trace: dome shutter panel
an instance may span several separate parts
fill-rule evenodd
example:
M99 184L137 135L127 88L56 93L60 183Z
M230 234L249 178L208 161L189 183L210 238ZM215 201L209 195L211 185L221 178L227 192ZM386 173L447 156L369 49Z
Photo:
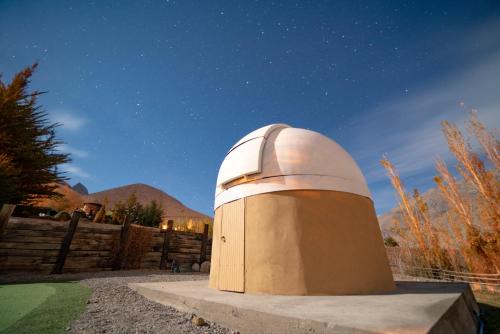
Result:
M221 166L217 182L217 185L223 185L242 177L253 174L259 173L261 172L262 158L262 151L265 141L265 137L258 137L245 142L234 149L227 155Z

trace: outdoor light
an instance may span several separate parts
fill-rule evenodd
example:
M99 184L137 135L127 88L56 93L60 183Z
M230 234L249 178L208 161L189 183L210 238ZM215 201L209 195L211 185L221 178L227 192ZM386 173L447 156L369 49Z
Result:
M162 232L166 232L168 229L168 223L166 222L162 222L160 226L161 233Z

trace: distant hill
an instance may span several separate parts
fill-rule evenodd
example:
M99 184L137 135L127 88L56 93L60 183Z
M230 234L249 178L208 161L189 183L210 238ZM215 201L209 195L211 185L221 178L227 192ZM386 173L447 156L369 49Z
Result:
M116 203L120 201L124 202L129 196L135 193L138 200L141 204L147 204L154 200L161 204L164 211L164 215L169 219L187 219L191 218L198 219L205 219L210 217L189 208L182 204L179 200L156 188L145 184L133 184L93 193L85 197L85 201L102 203L107 202L107 207L112 208Z
M82 195L87 195L89 194L88 190L83 184L79 182L71 187L72 189Z
M84 202L84 197L79 193L72 189L70 185L65 182L61 184L57 184L57 192L63 196L59 198L44 199L37 201L36 204L37 206L48 207L52 208L57 211L68 211L73 210L82 206Z
M431 223L436 224L444 223L447 218L448 206L447 202L442 196L440 191L436 188L432 188L422 194L423 199L425 200L428 206L431 220ZM378 217L381 230L385 237L387 235L395 236L391 229L394 220L402 221L402 214L398 206L390 211L381 215ZM460 192L467 192L469 196L475 196L475 189L465 185L463 181L458 182Z

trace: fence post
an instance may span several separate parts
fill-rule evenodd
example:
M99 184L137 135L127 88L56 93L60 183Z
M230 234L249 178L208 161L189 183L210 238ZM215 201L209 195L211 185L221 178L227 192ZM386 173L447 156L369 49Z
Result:
M15 208L15 205L7 204L3 204L3 205L0 211L0 237L2 236L10 218Z
M208 239L209 225L205 223L202 238L200 254L200 264L204 262L206 259L207 247L208 243Z
M168 252L170 240L170 236L172 232L173 228L173 220L168 220L167 223L167 229L164 234L164 239L161 258L160 265L159 269L166 269L167 265L168 256Z
M74 211L66 233L58 253L57 259L52 271L51 274L60 274L62 273L66 258L69 252L69 249L75 233L79 220L81 217L82 213L78 211Z
M128 214L126 217L125 215L124 223L122 227L120 238L119 247L118 253L114 262L112 270L119 270L122 268L124 255L125 254L126 246L129 236L130 232L131 218Z

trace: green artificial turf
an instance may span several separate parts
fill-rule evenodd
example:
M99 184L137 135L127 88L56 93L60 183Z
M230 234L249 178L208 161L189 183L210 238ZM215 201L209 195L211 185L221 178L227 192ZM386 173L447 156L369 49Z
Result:
M40 283L0 285L0 333L62 333L71 321L75 319L85 310L86 302L90 294L90 289L75 282L55 282L51 283Z

